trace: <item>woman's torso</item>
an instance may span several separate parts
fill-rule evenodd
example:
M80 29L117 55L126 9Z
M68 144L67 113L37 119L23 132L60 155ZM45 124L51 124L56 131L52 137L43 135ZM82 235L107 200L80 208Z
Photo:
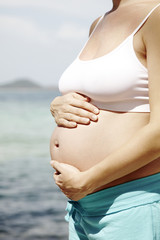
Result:
M93 166L100 161L101 161L110 154L124 144L141 128L149 122L149 112L120 112L104 110L101 110L98 118L98 122L93 122L89 125L78 125L78 127L73 129L69 129L61 127L57 127L53 133L51 139L51 155L52 159L72 165L83 171ZM121 39L116 37L116 31L109 31L109 27L113 28L112 24L118 26L122 25L121 21L124 22L124 16L127 11L128 17L133 15L133 21L135 18L135 14L134 10L120 9L121 12L114 12L112 13L114 21L112 21L112 15L108 20L110 24L107 23L99 28L96 29L90 40L79 56L79 60L84 62L89 60L98 58L111 51L117 47L130 33L130 30L126 27L120 29L125 34L121 34ZM160 171L160 161L155 160L148 165L124 177L102 187L101 189L139 178L153 174ZM140 63L146 67L145 48L142 40L142 36L145 25L133 37L133 45L136 56ZM132 30L131 33L147 14L156 4L150 3L152 4L147 4L147 8L144 9L143 3L139 8L136 9L136 16L140 15L136 23L131 21L129 26ZM106 37L108 32L112 32L112 36ZM118 19L118 14L123 15L122 19ZM103 40L109 44L105 44L102 40L102 34L104 35ZM116 39L115 41L111 41L111 39ZM107 50L106 46L110 46ZM102 46L97 48L96 46ZM116 65L115 70L116 72Z

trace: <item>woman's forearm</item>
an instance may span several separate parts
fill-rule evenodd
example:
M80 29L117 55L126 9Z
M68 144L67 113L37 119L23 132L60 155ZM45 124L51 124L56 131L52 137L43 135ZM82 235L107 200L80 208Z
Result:
M117 150L108 156L102 161L91 168L86 172L87 183L92 190L100 187L111 182L128 174L146 165L154 160L160 156L160 130L156 127L149 124L144 127L137 133L125 144Z

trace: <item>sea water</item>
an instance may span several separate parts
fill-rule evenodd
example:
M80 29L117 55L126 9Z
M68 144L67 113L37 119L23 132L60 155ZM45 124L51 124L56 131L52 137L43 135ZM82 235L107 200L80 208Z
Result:
M53 178L53 170L50 165L49 143L51 134L56 125L50 111L50 102L60 93L50 90L38 89L0 89L0 240L67 240L68 229L67 224L64 219L66 203L68 201L55 184Z

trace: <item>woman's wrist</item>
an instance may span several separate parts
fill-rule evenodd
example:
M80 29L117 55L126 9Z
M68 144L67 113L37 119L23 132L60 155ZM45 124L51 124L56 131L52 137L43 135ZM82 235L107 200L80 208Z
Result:
M93 167L89 169L84 172L83 172L82 176L85 190L87 193L88 194L92 193L96 188L100 187L99 182L97 181L98 179L96 178L97 174L96 173L97 171L95 167Z

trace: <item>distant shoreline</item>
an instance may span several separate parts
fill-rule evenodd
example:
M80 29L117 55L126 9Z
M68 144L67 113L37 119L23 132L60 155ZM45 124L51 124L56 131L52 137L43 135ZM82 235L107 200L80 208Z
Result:
M44 91L52 91L57 92L60 90L57 88L43 88L45 87L41 88L28 88L22 87L24 88L20 87L1 87L0 85L0 92L5 91L14 91L12 92L16 91L20 92L20 91L24 92L28 92L37 91L37 92Z
M13 89L18 90L24 91L29 90L43 90L54 91L58 91L58 86L44 86L40 85L33 81L27 79L23 79L21 80L17 80L9 82L4 84L0 84L0 90L15 90Z

